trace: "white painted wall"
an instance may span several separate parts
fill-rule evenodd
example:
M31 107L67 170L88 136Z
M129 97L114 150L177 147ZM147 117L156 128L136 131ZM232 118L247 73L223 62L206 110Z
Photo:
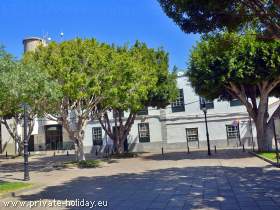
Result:
M177 78L178 84L177 83L178 88L183 89L184 94L185 108L185 112L177 112L173 113L170 105L164 110L148 107L148 116L138 116L135 121L128 136L128 144L136 144L136 150L149 150L152 148L157 149L163 145L166 141L167 145L174 145L178 144L178 149L187 144L186 143L186 128L198 128L198 132L200 144L202 145L206 143L206 132L203 112L200 108L199 96L195 94L186 77L181 76ZM226 124L232 124L238 119L240 126L240 135L242 143L251 140L251 128L249 125L249 120L248 115L244 106L230 106L230 102L214 100L214 108L207 111L209 134L211 145L219 145L222 141L225 145L227 141ZM35 149L38 149L38 145L45 143L44 125L56 124L56 122L47 120L44 119L42 122L38 121L35 128ZM92 127L101 127L97 121L89 123L86 128L84 144L87 152L91 152L95 151L92 140ZM149 123L150 137L150 143L139 143L138 123L145 122ZM112 143L103 129L102 133L103 141L103 147L108 142ZM70 141L67 132L63 129L63 142ZM270 98L269 104L274 103L275 105L276 98ZM113 120L113 114L109 112L109 118ZM256 132L253 125L253 136L256 137ZM128 117L128 113L124 113L124 117ZM5 131L3 131L5 136Z

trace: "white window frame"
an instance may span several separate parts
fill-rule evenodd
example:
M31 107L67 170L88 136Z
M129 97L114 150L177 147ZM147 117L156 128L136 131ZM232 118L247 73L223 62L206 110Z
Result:
M149 123L139 123L138 126L139 142L141 142L141 139L147 139L149 143L150 141L150 136ZM142 141L145 142L147 141Z
M92 130L92 136L93 144L95 142L102 141L102 128L100 127L93 127ZM94 132L96 131L99 133Z
M186 133L187 141L190 142L194 142L199 141L198 133L198 129L197 127L195 128L186 128Z
M238 139L240 134L239 133L239 129L238 125L226 125L227 138L230 139Z
M184 106L184 94L183 89L178 89L179 93L179 95L175 101L173 102L172 103L172 107L180 107Z

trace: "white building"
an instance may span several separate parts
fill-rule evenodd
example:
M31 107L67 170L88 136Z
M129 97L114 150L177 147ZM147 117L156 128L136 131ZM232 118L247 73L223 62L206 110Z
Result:
M205 147L207 142L205 121L202 106L204 99L195 94L190 84L185 76L179 76L177 79L177 85L180 92L180 96L177 101L173 103L164 109L158 109L150 107L146 110L143 110L141 115L138 115L128 137L129 150L137 151L160 151L162 147L169 149L179 149L190 147ZM252 137L256 137L254 125L251 126L249 118L245 107L236 100L230 102L214 100L215 101L206 101L208 126L210 143L213 146L221 147L243 145L249 146L252 145ZM93 142L103 140L103 145L106 145L106 135L97 121L93 121L88 124L86 131L85 145L87 151L91 151ZM126 117L126 113L123 115Z
M204 99L196 95L186 76L178 76L177 80L177 84L180 95L176 101L164 109L158 109L149 107L138 114L129 134L127 140L128 146L131 151L160 151L162 147L165 149L181 149L189 147L206 147L207 142L205 121L202 106ZM246 109L238 100L228 101L221 101L216 100L212 101L206 101L208 126L210 143L212 148L215 146L220 147L235 146L239 145L252 146L252 140L256 141L256 131L248 116ZM34 131L29 143L29 147L31 151L64 149L65 150L73 149L73 143L69 138L66 131L62 127L54 121L50 121L45 119L37 119L35 126ZM98 121L90 121L86 127L84 143L86 152L94 152L97 150L104 150L105 146L112 143L101 127ZM3 125L1 125L0 152L8 151L12 154L14 150L13 142L9 136ZM279 106L279 101L274 98L270 98L269 102L270 110L272 110ZM124 121L128 114L124 113ZM113 115L110 117L113 122Z
M177 83L180 94L177 101L168 106L164 109L158 109L149 107L138 114L127 139L130 150L137 151L160 151L162 147L165 149L172 149L192 147L206 147L206 131L204 114L201 108L204 100L195 94L186 77L180 75L177 79ZM252 136L250 122L248 115L244 106L240 105L239 101L206 101L209 136L211 146L223 147L241 145L245 144L247 146L252 145ZM31 151L64 149L68 150L73 148L73 143L69 138L66 131L58 124L54 121L50 121L45 119L37 119L32 137L29 142ZM112 144L104 131L98 121L90 121L86 128L84 144L86 152L95 152L96 149L102 149L108 144ZM6 142L3 137L9 137L2 124L2 141ZM255 129L252 125L253 136L255 137ZM128 113L124 113L124 119L127 117ZM110 117L113 122L112 113Z

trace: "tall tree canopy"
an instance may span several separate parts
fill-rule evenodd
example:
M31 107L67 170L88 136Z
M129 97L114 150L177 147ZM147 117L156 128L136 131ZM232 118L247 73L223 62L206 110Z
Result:
M266 38L280 38L280 0L221 0L223 1L215 0L158 0L166 14L173 19L176 24L178 24L183 31L189 33L193 32L196 33L205 33L218 30L224 30L225 28L229 30L242 30L250 25L258 28L262 32L263 32Z
M245 105L250 116L254 120L257 130L258 146L259 150L267 150L269 145L268 139L266 135L268 115L267 111L268 107L268 97L272 95L278 95L280 86L280 41L271 40L265 41L257 39L255 35L251 32L243 36L233 33L226 33L209 36L205 36L202 40L192 51L189 68L188 75L191 83L195 90L198 94L211 99L222 97L228 99L233 98L237 98Z
M160 49L156 50L148 47L143 43L137 42L131 47L114 47L114 55L111 60L112 68L109 75L112 77L112 85L109 89L104 91L106 98L101 104L100 111L99 120L103 128L110 137L113 140L118 152L123 152L123 144L134 122L137 112L147 106L155 106L159 108L164 107L171 101L175 99L177 93L175 76L169 73L168 68L168 55L164 50ZM114 122L110 121L108 114L108 112L114 112ZM125 111L130 115L126 117L123 117L123 113ZM115 130L112 129L114 125Z
M51 42L45 47L40 47L34 52L28 52L25 56L25 63L35 62L38 67L43 71L48 73L52 79L58 83L62 92L62 96L57 102L53 110L58 110L51 117L49 114L49 118L62 122L63 127L67 130L68 134L75 144L79 160L85 160L83 143L85 131L85 127L88 121L91 117L90 115L95 113L97 106L103 98L103 91L109 89L110 87L111 76L108 71L108 66L111 60L112 50L110 46L103 43L100 43L94 39L87 39L83 40L78 38L73 40L67 41L60 43Z
M23 105L24 103L28 105L27 116L28 114L28 140L33 130L34 122L36 117L42 116L52 108L51 104L55 102L60 93L56 83L50 80L47 74L38 70L34 65L29 64L27 65L15 60L12 56L8 54L2 49L0 51L0 111L1 123L5 125L6 129L17 144L19 153L21 153L23 146L23 139L20 131L22 127L23 113Z

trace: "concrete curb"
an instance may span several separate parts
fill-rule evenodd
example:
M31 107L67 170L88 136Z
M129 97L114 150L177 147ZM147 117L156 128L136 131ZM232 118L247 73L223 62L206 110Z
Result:
M38 184L33 184L30 186L25 188L12 191L6 193L0 194L0 199L2 199L12 197L16 197L22 194L23 193L24 193L35 190L43 186Z
M250 151L248 151L249 153L267 162L274 166L279 168L280 167L277 163L273 161L258 154L254 152Z

